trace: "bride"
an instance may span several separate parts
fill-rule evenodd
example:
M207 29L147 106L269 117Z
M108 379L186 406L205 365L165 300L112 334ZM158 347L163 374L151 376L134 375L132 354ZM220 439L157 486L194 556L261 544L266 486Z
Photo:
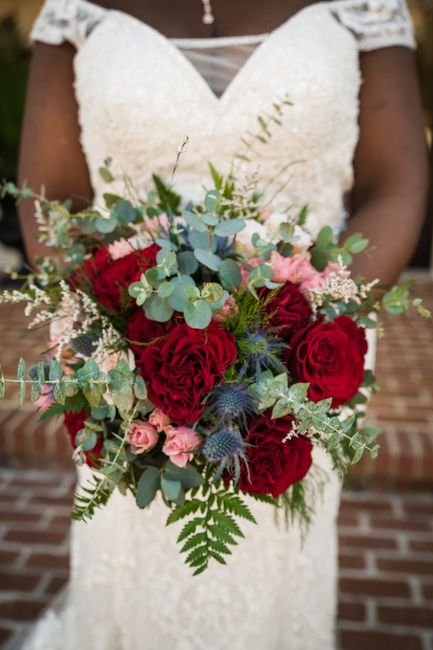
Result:
M204 173L208 159L223 172L238 151L244 134L257 130L257 116L271 111L273 104L287 97L291 103L283 112L281 123L266 146L256 147L253 162L266 182L291 162L290 175L278 198L286 205L309 205L308 227L314 235L325 223L333 226L336 233L362 231L372 242L373 251L356 262L356 273L392 282L412 255L423 214L426 189L426 159L419 100L411 49L414 45L411 23L403 0L338 0L309 4L302 0L273 0L264 7L260 0L139 0L92 2L82 0L47 0L31 32L35 42L22 140L20 177L34 187L44 184L49 197L74 197L76 209L90 199L98 202L105 189L97 170L107 156L112 156L114 171L127 172L138 189L149 189L151 171L169 180L178 147L188 135L189 141L176 174L176 188L193 200L208 181ZM250 528L228 568L215 567L193 579L178 555L175 528L164 529L165 511L155 502L149 511L138 511L132 498L116 494L89 524L77 523L72 526L72 576L63 606L47 613L25 645L28 650L227 650L330 650L335 647L334 627L337 567L336 523L340 486L327 459L319 452L313 461L328 477L318 510L303 546L297 526L276 525L269 505L251 503L259 525ZM29 256L34 257L44 252L36 241L32 207L21 206L21 219ZM80 483L86 480L86 469L80 468Z

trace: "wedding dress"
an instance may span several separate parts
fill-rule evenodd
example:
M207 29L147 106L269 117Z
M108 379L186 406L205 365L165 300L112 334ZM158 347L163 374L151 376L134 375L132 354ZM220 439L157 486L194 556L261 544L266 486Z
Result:
M207 39L168 39L145 23L120 11L108 10L82 0L47 0L33 28L32 39L55 45L67 40L76 46L74 70L82 140L97 203L107 188L97 172L105 157L112 156L114 173L128 173L137 189L149 190L152 171L169 181L180 144L189 138L175 177L175 188L184 196L195 200L209 183L207 160L224 172L237 154L245 152L242 136L259 133L258 115L270 115L274 103L288 99L292 105L282 106L281 125L274 128L269 142L246 149L264 183L276 178L286 164L290 173L276 200L296 208L309 203L308 227L314 235L324 223L340 229L345 216L345 197L353 182L352 160L358 137L358 97L361 80L358 52L396 45L414 47L412 28L404 0L338 0L308 5L271 33L260 36ZM192 579L176 548L177 527L163 527L168 510L158 501L149 510L139 511L132 498L115 493L106 508L97 512L92 522L72 524L71 579L63 608L47 612L26 644L26 650L329 650L335 647L334 629L337 565L336 521L341 487L325 454L316 450L314 464L327 472L328 479L304 546L297 526L277 525L269 505L250 503L259 525L244 524L245 536L226 567L214 566L200 576ZM89 476L88 468L80 468L80 483Z

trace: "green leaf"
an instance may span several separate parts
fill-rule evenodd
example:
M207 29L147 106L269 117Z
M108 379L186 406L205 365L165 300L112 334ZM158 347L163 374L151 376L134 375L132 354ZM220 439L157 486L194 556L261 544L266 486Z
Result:
M215 229L215 234L219 236L224 237L234 235L242 231L245 227L245 221L242 219L230 219L220 222Z
M143 472L138 482L136 496L136 503L139 508L143 508L149 505L155 497L157 491L160 487L160 483L161 481L159 469L155 467L148 467Z
M210 322L212 318L212 310L203 300L197 300L196 302L185 304L183 311L186 323L189 327L196 329L204 329Z
M165 322L169 321L173 314L173 309L170 304L166 298L162 298L156 294L152 294L146 301L144 305L145 313L148 319L160 322Z
M282 239L285 243L289 243L293 236L294 232L294 226L291 224L286 222L279 225L279 233Z
M302 228L305 224L307 219L309 208L309 207L306 203L301 209L298 216L297 221L298 225Z
M167 281L163 281L158 288L158 294L160 298L164 299L169 297L173 292L175 288L175 286L169 282Z
M62 376L63 372L62 368L60 364L57 360L53 359L51 359L49 366L49 381L53 382L59 380Z
M201 233L207 233L208 227L201 217L187 210L182 211L182 216L185 220L188 225L194 230Z
M225 299L227 295L222 286L217 283L212 282L204 284L201 293L201 299L208 303L218 304Z
M208 192L207 192L205 196L204 203L205 207L208 212L214 212L217 208L220 198L220 192L217 190L212 190Z
M175 214L179 212L179 209L181 201L181 197L165 184L159 176L153 174L152 177L159 200L159 206L162 210L168 214L173 213Z
M97 231L103 234L108 234L114 231L118 224L116 216L112 212L109 217L101 217L95 220L95 226Z
M191 275L195 273L198 267L198 262L193 252L189 251L185 251L177 254L177 261L178 267L180 272L184 274Z
M54 397L57 402L61 404L65 404L66 398L66 390L64 382L59 380L54 386Z
M18 364L17 377L18 380L23 381L25 377L26 371L26 364L23 358L21 357L20 356Z
M64 405L56 403L50 405L46 411L44 411L38 419L38 422L40 422L50 418L51 417L62 415L65 413L65 409Z
M219 270L219 276L221 283L226 290L231 291L240 286L241 280L241 273L239 265L232 259L229 258L222 261Z
M169 515L167 519L167 526L191 514L196 512L200 509L202 502L197 499L193 499L186 502L182 505L175 508Z
M134 208L130 202L123 199L120 199L116 204L114 209L117 216L120 222L127 224L135 220L135 212Z
M109 183L113 181L114 179L113 175L107 167L101 166L98 171L99 171L99 175L100 175L104 182Z
M186 275L183 275L172 278L169 282L174 285L175 288L173 293L168 299L168 303L174 310L182 312L184 308L188 301L186 293L188 287L195 287L195 283L193 279Z
M142 400L146 400L147 398L147 392L146 385L143 378L139 375L136 375L134 382L134 393L137 399Z
M211 174L212 179L217 190L221 190L223 185L223 177L210 162L208 162L208 166Z
M163 475L161 479L161 487L162 491L166 498L170 501L175 501L179 496L182 487L180 481L173 480L169 480Z
M219 222L219 218L215 215L206 213L203 216L203 220L208 226L212 226L212 227L216 226Z
M179 481L185 491L203 484L203 479L201 475L194 466L189 464L182 468L178 467L169 461L165 465L163 476L170 481Z
M220 267L221 263L221 259L216 255L208 250L197 248L193 251L195 256L199 262L211 270L218 271Z
M322 248L332 243L333 239L333 231L330 225L325 225L319 232L316 241L316 245L318 248Z

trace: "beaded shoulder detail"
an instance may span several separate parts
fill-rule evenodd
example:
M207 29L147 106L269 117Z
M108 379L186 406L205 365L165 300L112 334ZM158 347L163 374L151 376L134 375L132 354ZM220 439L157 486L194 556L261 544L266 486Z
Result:
M336 0L329 3L330 9L339 22L352 32L358 43L359 49L365 51L397 45L413 48L416 46L412 22L407 7L406 0Z
M86 39L93 29L107 14L108 10L85 0L46 0L36 20L33 25L30 37L32 41L40 41L49 44L58 45L66 41L71 43L78 49Z
M371 50L387 46L400 45L413 48L415 44L412 24L405 0L334 0L329 2L323 1L310 4L300 10L297 14L327 10L345 27L353 34L357 41L360 50ZM56 45L68 40L78 49L96 25L110 13L128 15L124 12L106 9L86 0L46 0L33 26L30 39ZM186 48L209 48L250 44L256 44L266 39L270 34L259 34L248 36L237 36L206 39L171 39L176 46ZM286 23L296 18L296 14L289 18Z

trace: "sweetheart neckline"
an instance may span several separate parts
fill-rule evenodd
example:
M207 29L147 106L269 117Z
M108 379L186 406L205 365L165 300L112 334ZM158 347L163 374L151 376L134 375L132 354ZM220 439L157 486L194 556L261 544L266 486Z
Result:
M93 35L105 22L110 16L117 16L134 24L151 34L167 47L183 69L188 72L191 78L195 78L197 84L201 86L208 99L216 109L225 106L233 91L240 82L245 80L257 59L262 54L263 50L270 46L277 35L292 26L294 22L315 11L327 9L331 3L327 0L322 0L309 4L293 14L280 25L268 33L238 70L221 95L217 96L203 76L175 43L176 39L169 38L157 29L133 15L121 10L104 8L88 0L77 0L82 4L103 10L107 17L98 23L86 40L87 43ZM352 0L333 0L332 5L344 3ZM210 40L215 41L219 39L187 39L193 41ZM230 38L235 39L239 37L220 37L225 39Z

